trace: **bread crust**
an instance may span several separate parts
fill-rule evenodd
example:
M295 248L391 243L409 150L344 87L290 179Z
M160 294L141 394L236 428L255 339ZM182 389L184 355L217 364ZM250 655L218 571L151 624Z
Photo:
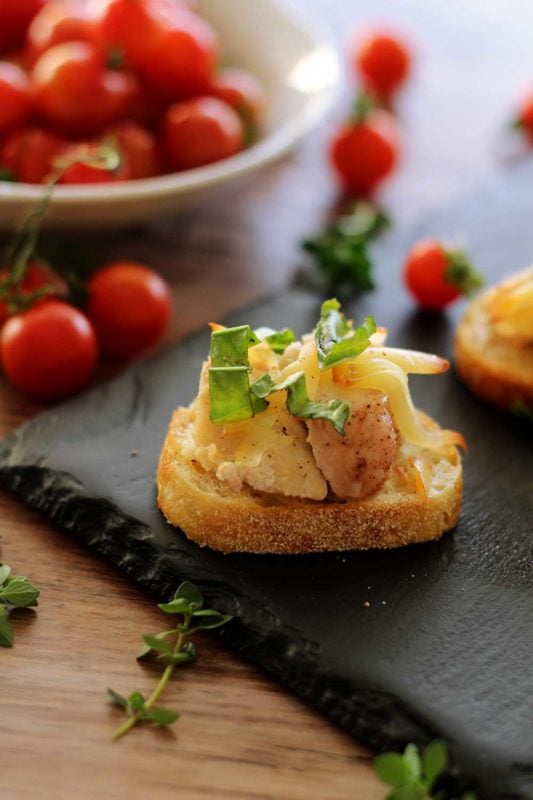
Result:
M511 410L519 404L533 408L533 344L519 346L506 342L493 331L488 314L490 303L500 287L513 282L525 275L533 273L533 267L509 277L504 283L488 289L475 298L470 304L456 331L454 351L456 369L464 382L474 394L503 409Z
M184 458L181 443L190 425L190 409L180 407L174 412L161 454L157 475L158 503L168 522L180 528L186 536L200 545L227 552L298 554L311 552L394 547L437 539L456 524L460 511L462 495L462 472L461 463L455 447L446 448L432 467L431 486L425 498L414 490L399 492L397 486L391 486L364 500L340 502L316 501L255 492L244 486L242 491L236 492L192 460ZM438 427L427 415L422 415L427 426Z

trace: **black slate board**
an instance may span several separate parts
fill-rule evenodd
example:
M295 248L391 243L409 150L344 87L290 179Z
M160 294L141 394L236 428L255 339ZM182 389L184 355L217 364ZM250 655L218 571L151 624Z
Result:
M111 560L145 588L166 599L183 576L200 583L214 605L237 616L222 634L231 646L261 666L351 734L379 750L440 736L450 741L458 773L475 779L484 798L533 798L533 582L532 578L533 436L526 424L482 405L465 390L454 375L413 380L415 400L447 426L463 430L471 448L465 460L465 503L458 529L439 542L391 552L350 553L293 557L223 555L196 547L164 522L155 505L154 472L169 416L176 405L189 402L195 392L199 365L209 345L206 331L129 371L117 380L39 416L0 444L0 481L56 523ZM533 163L457 206L430 218L415 230L389 237L377 251L381 289L348 310L373 314L390 328L393 344L422 348L449 355L457 308L450 316L416 314L400 289L399 266L407 244L425 232L444 234L464 243L490 280L524 265L533 257ZM289 323L301 333L314 325L319 299L293 289L236 316L234 320L277 327Z

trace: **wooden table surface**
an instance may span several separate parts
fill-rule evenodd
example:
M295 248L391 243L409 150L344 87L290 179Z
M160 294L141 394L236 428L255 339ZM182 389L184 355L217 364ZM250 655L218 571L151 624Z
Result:
M162 620L154 604L116 570L5 494L0 496L1 559L34 580L43 590L38 612L14 612L15 647L0 653L0 797L4 800L62 800L166 798L261 798L265 800L379 800L386 793L371 771L370 754L270 680L211 640L203 641L198 666L180 673L167 692L168 705L180 708L183 717L171 731L137 730L114 746L109 739L121 715L106 703L105 688L150 690L156 671L137 665L134 656L142 633L159 630ZM501 128L525 86L533 85L533 52L529 43L533 10L527 0L474 0L456 5L439 0L376 0L371 4L338 0L303 1L333 29L341 44L350 29L370 19L394 22L410 35L417 54L416 72L400 106L404 143L403 165L381 196L397 224L406 224L426 208L456 197L505 168L494 156ZM107 242L107 254L141 258L159 267L173 285L177 311L170 339L182 338L187 332L286 283L300 259L296 244L303 234L314 229L336 195L328 176L323 152L331 120L286 160L175 219L158 223ZM0 433L8 431L40 409L2 381L0 385Z

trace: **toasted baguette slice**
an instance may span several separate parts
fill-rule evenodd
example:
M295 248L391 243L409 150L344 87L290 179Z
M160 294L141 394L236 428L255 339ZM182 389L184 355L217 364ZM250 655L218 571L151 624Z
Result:
M425 469L425 490L407 482L401 469L394 469L382 490L370 498L359 501L336 502L307 500L256 492L246 487L237 492L182 454L182 447L192 436L191 411L187 408L178 408L173 415L161 455L157 478L159 506L170 523L177 526L197 544L226 552L297 554L318 551L378 548L388 548L436 539L455 525L459 515L462 496L462 467L456 448L451 446L437 453L424 451ZM438 428L430 418L419 412L427 427ZM411 449L405 456L417 455L416 449Z
M490 306L498 291L520 280L529 275L533 275L533 267L512 276L501 284L488 289L475 298L469 306L456 331L455 346L455 362L458 373L471 391L480 397L502 408L510 410L521 405L533 408L533 344L517 344L498 335L492 326L489 314Z

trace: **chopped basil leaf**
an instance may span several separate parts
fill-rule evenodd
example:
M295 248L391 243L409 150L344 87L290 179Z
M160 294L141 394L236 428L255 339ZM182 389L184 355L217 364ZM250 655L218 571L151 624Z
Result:
M256 329L255 334L261 341L266 341L269 345L272 351L277 354L282 354L288 346L290 344L296 340L294 332L287 328L283 329L280 331L275 331L267 327Z
M319 366L322 370L330 368L344 362L355 358L369 346L370 342L369 338L376 330L374 319L370 315L366 317L362 326L353 329L339 310L341 306L337 300L333 299L322 303L320 319L315 330L315 340L317 348Z
M332 423L336 431L341 435L345 435L345 425L349 415L349 408L348 404L340 400L335 399L325 403L310 400L307 393L305 377L304 371L295 373L277 385L267 373L252 384L250 390L253 395L264 400L267 396L276 391L287 390L287 407L291 415L306 419L324 419Z
M237 367L244 366L249 367L248 348L260 342L253 330L248 325L238 326L239 327L226 328L216 331L211 334L211 366L216 368L219 367Z
M240 421L252 417L254 413L250 392L248 366L231 366L229 367L211 367L209 371L210 418L213 423L227 423Z

